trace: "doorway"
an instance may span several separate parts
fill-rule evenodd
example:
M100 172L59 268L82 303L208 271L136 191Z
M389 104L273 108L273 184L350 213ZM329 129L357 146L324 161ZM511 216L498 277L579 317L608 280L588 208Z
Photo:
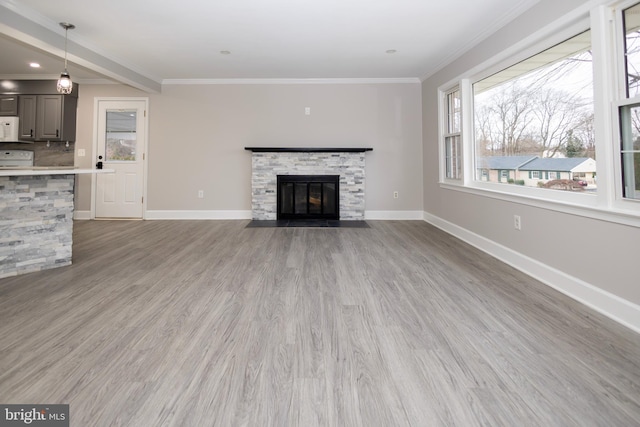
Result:
M115 173L96 174L94 192L95 218L143 219L145 204L144 200L147 136L147 115L148 99L96 99L96 153L96 164L101 162L103 169L113 169Z

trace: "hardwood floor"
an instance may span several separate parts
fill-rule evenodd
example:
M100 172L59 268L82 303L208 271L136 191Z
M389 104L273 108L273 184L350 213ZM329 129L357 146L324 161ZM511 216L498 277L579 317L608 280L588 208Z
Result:
M372 228L244 228L248 221L83 221L75 223L73 266L0 280L0 403L69 403L72 426L452 426L640 426L640 336L557 292L421 221L369 222Z

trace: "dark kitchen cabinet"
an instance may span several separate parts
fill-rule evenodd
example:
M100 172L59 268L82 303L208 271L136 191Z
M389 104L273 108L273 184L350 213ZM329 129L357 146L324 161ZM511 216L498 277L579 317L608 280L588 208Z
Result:
M22 140L32 141L36 139L36 119L37 95L21 95L19 98L19 139Z
M21 95L19 99L20 133L20 140L51 141L75 141L77 98L66 95Z
M0 116L18 116L18 95L0 95Z

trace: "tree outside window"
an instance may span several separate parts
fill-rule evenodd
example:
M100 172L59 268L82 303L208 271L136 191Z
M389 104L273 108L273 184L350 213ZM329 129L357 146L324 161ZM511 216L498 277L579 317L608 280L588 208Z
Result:
M539 54L475 83L474 88L475 149L476 159L519 156L536 156L540 158L562 159L566 157L595 158L595 141L593 129L593 80L590 31L586 31ZM520 178L514 165L515 180ZM591 190L595 190L595 181L592 181Z

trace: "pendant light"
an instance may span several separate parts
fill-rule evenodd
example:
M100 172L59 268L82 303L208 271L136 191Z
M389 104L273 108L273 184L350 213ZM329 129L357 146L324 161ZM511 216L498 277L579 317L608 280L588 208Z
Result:
M70 94L73 89L73 84L69 74L67 70L67 34L69 29L74 29L75 25L64 22L62 22L58 25L65 29L65 49L64 66L64 70L61 75L57 83L57 92L64 94Z

